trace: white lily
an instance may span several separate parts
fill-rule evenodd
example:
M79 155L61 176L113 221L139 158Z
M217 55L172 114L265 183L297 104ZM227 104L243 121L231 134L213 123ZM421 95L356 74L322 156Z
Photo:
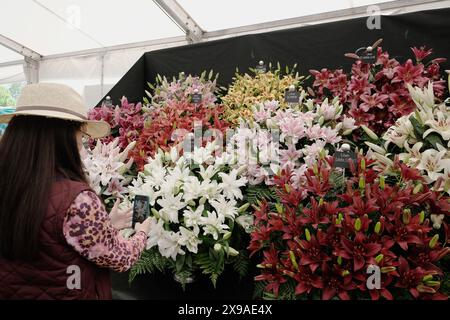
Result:
M170 222L179 223L178 216L179 210L183 209L187 204L181 200L182 196L181 194L175 196L172 194L167 194L162 198L157 200L157 204L161 206L160 214L165 221Z
M428 183L436 181L439 177L443 175L438 172L442 171L445 167L445 166L450 165L450 159L441 159L445 154L445 150L441 151L437 151L433 149L428 149L422 153L421 162L417 165L417 169L426 171L427 173L426 179Z
M244 177L237 179L237 169L234 169L228 174L222 172L218 174L222 178L222 183L219 184L219 188L223 191L224 195L229 199L237 198L238 199L242 199L243 197L242 193L240 189L242 187L247 183L247 179Z
M233 220L238 213L237 209L237 202L233 199L227 201L227 200L223 195L219 195L216 200L211 200L210 203L216 211L217 212L225 217Z
M429 129L424 132L423 137L424 138L430 134L430 133L435 132L442 136L443 140L450 140L450 118L449 113L445 114L441 111L437 111L437 121L436 119L428 120L424 123L429 126L430 126L430 129Z
M148 236L146 248L147 250L152 248L153 247L158 245L158 241L159 241L164 231L164 222L162 219L158 219L154 217L150 217L150 226L151 224L150 230Z
M229 226L223 223L225 218L224 216L213 211L212 212L208 211L207 213L207 217L202 217L201 220L201 224L203 225L204 235L208 235L209 234L213 236L214 240L218 240L219 234L226 233L229 228Z
M183 214L184 220L184 225L187 227L195 227L201 224L202 222L201 218L202 218L204 210L204 205L200 205L194 210L190 207L189 206L187 210L184 210Z
M433 108L433 107L435 103L435 99L433 89L433 83L430 81L427 86L422 89L418 87L413 87L409 84L407 84L407 87L410 94L413 100L419 108L423 106L429 108Z
M168 258L172 258L175 262L177 255L184 255L185 253L181 248L179 241L181 237L180 233L176 233L172 231L163 231L160 238L158 241L158 249L162 256Z
M202 242L198 237L199 229L194 227L194 231L188 229L181 226L180 229L180 234L181 234L179 239L178 242L181 246L185 246L188 250L189 251L193 253L197 253L198 251L198 245L202 243Z

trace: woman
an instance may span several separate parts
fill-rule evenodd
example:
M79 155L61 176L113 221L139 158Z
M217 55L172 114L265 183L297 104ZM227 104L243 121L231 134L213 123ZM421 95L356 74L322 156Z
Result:
M149 219L135 226L135 235L127 241L119 233L119 229L131 226L131 211L119 211L117 201L109 217L101 201L88 185L82 167L79 151L82 147L82 136L97 138L109 134L109 126L105 122L87 121L87 109L77 93L64 85L52 84L34 84L25 87L17 103L16 112L10 115L0 115L0 123L9 123L0 143L0 299L111 299L111 286L108 268L121 272L128 270L139 258L144 248L150 225Z

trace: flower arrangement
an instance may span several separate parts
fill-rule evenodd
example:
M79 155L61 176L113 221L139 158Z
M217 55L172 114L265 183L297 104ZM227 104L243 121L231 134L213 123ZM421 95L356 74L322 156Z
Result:
M393 161L396 156L408 166L419 170L424 178L424 183L434 186L434 190L441 191L445 191L450 194L450 109L443 103L437 103L433 91L433 84L429 82L428 86L422 89L408 85L408 89L414 102L418 108L415 111L398 119L394 126L390 127L382 137L385 142L383 147L367 142L365 143L374 151L373 157L377 159L382 169L388 173L392 171Z
M207 76L205 70L200 77L190 75L186 76L183 72L179 74L178 78L173 77L172 81L170 81L165 77L157 76L156 85L147 83L152 92L146 91L148 98L144 98L144 103L151 108L157 108L165 106L165 105L177 102L190 103L192 94L197 93L202 95L202 105L212 107L217 100L217 95L220 93L217 84L218 73L214 76L213 70L211 70Z
M225 132L229 125L227 121L220 119L224 109L223 105L211 108L202 104L196 104L185 102L178 102L174 101L167 104L166 106L152 110L147 113L147 117L145 125L137 140L136 147L132 153L139 170L143 169L148 157L153 156L159 148L167 151L174 145L176 145L185 140L187 134L193 132L195 127L200 128L200 130L216 129L222 134Z
M323 158L306 172L306 183L299 188L292 185L289 171L283 171L276 179L277 203L262 201L255 212L255 228L249 248L252 255L260 251L263 257L260 264L261 274L256 277L262 295L267 298L290 299L395 299L447 299L446 295L440 292L441 281L447 272L441 263L450 250L447 245L448 230L447 221L443 221L438 225L431 225L432 214L443 214L448 218L450 210L449 198L424 186L420 191L416 188L420 174L418 170L410 168L399 162L395 163L396 176L387 178L368 166L374 162L359 156L357 164L351 163L351 176L345 180L345 192L341 192L341 186L333 185L330 179L333 168L333 157Z
M128 191L126 187L128 183L132 181L130 170L133 164L133 158L128 159L128 153L134 148L135 142L130 143L122 152L119 146L119 138L115 138L111 143L103 143L99 140L97 140L95 148L91 149L82 149L81 154L84 170L89 183L91 187L97 194L103 198L106 204L111 204L113 199L119 198L123 199Z
M320 154L339 149L338 143L342 141L342 136L349 135L356 127L353 119L341 115L343 107L337 98L329 102L327 98L320 104L316 104L310 99L304 104L282 109L278 101L269 101L253 106L253 120L241 120L240 126L235 129L235 133L230 140L227 150L230 156L236 156L231 162L237 166L245 166L244 173L251 185L258 185L264 183L269 186L273 184L273 176L281 170L289 169L292 173L291 180L297 182L302 179L307 168L313 164Z
M425 59L432 55L432 50L424 47L412 49L415 56L415 63L410 59L403 63L389 56L388 52L384 51L379 47L377 51L377 61L373 64L364 63L360 60L355 61L350 74L346 74L342 69L330 70L325 68L320 71L314 70L309 71L316 78L313 84L315 97L320 101L329 96L338 97L345 107L344 113L354 118L357 125L365 125L375 133L380 135L393 125L398 118L408 114L414 110L415 106L407 89L408 84L423 88L429 81L433 82L436 97L441 98L445 92L444 82L440 74L440 64L447 59L437 58L425 63ZM360 135L354 134L355 142L359 139Z
M281 67L278 63L277 69L273 69L269 64L269 71L262 73L251 69L253 74L246 73L242 75L237 72L233 82L230 86L226 95L222 97L222 103L227 106L226 113L226 119L237 125L240 118L252 118L253 105L273 100L280 101L280 107L285 107L288 105L283 102L285 91L292 85L301 90L301 83L304 78L295 72L296 64L292 69L286 68L285 72L281 71Z
M120 106L113 107L107 106L104 102L101 106L93 108L89 112L87 117L91 120L102 120L108 123L111 127L111 135L101 139L102 142L107 143L113 141L117 136L119 139L119 148L124 149L131 143L137 140L144 126L145 116L142 107L142 103L129 103L126 97L122 97ZM93 140L90 144L94 144Z
M209 276L214 286L227 263L233 263L236 270L243 275L246 271L248 262L244 244L240 240L242 235L253 223L252 216L246 213L247 204L242 203L243 196L242 189L246 183L246 179L240 176L238 171L227 167L224 157L214 157L217 146L213 143L207 143L205 147L199 147L181 155L176 147L172 147L168 152L159 151L151 158L128 188L130 198L137 194L150 196L152 227L150 231L147 246L148 251L144 252L143 257L133 269L131 273L131 280L138 273L153 270L155 265L162 269L168 268L173 270L178 280L183 284L187 283L197 270Z

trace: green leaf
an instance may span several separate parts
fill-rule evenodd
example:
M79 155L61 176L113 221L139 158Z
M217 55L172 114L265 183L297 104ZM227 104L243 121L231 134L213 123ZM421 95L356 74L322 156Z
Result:
M185 263L186 255L178 255L176 261L176 271L179 272L182 270Z
M248 254L246 250L240 250L239 253L234 259L233 264L232 262L233 270L238 274L241 279L247 275L249 270L250 264L250 260L248 256Z
M252 205L257 203L257 201L266 200L270 202L277 198L275 190L269 188L265 186L253 186L251 185L246 188L244 192L245 194L245 200L251 204Z
M437 144L439 144L442 146L446 145L443 142L440 135L434 132L432 132L424 139L434 147L432 148L438 149Z
M424 127L422 126L414 116L415 115L411 115L409 119L411 123L413 126L414 132L415 134L418 139L422 138L425 131Z
M161 256L157 248L153 248L149 250L145 250L142 254L140 258L133 266L130 270L129 275L129 284L131 284L137 275L148 273L153 273L156 271L164 272L165 269L171 266L172 262L166 258Z

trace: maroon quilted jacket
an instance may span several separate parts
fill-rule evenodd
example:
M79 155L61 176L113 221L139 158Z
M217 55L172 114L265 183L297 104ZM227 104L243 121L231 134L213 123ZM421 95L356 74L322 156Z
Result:
M109 270L98 267L80 255L68 245L63 234L63 222L69 207L80 192L90 189L86 184L67 180L56 181L53 187L46 216L42 224L39 238L40 246L37 258L32 262L0 260L0 299L111 299L111 286ZM73 280L80 270L79 282ZM74 283L79 284L79 288Z

